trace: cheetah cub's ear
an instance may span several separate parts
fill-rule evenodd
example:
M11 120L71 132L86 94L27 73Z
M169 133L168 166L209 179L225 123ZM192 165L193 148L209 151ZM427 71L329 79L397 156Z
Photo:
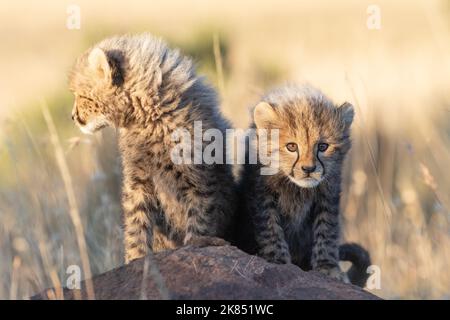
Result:
M346 128L349 128L353 121L354 115L354 109L353 105L348 102L344 102L341 106L338 107L338 109L341 115L341 118L344 122L346 126Z
M254 109L253 115L256 126L259 129L269 128L270 126L275 120L277 116L275 111L271 105L266 102L260 102Z
M108 82L111 81L111 71L112 71L108 61L108 58L106 54L102 49L98 48L93 48L88 57L88 63L89 67L99 78Z

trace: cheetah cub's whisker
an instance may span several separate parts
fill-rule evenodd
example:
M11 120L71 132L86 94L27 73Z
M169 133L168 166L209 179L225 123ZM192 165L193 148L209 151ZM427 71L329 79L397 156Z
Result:
M254 109L253 115L254 121L252 128L274 130L279 129L278 157L279 165L278 172L273 175L260 175L261 163L245 165L240 185L243 195L241 200L242 208L237 233L237 245L251 253L256 253L268 260L277 263L293 263L305 270L315 270L343 281L348 281L347 275L339 269L339 260L349 260L354 263L348 274L353 283L364 285L368 275L365 270L370 264L370 257L363 248L355 244L347 244L339 246L340 229L339 224L339 206L341 186L341 172L343 160L350 147L350 128L354 114L352 105L348 103L337 106L319 91L309 86L298 86L290 85L275 90L267 94ZM261 144L254 144L252 147L259 148Z
M196 74L191 60L181 55L179 51L169 49L164 42L145 33L137 36L117 36L102 41L79 57L70 75L70 87L75 96L72 118L84 133L92 133L106 126L119 128L119 143L123 167L123 203L125 232L125 258L126 262L142 257L152 250L157 251L189 244L200 245L218 245L226 243L219 238L226 237L235 209L235 190L231 167L224 164L174 164L170 158L170 151L175 145L171 138L172 133L180 128L192 134L194 121L201 121L204 130L212 128L224 132L229 125L220 113L215 91Z

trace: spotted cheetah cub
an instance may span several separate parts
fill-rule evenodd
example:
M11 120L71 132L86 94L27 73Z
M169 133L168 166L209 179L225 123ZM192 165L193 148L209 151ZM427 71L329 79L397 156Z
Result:
M106 126L118 128L118 135L123 167L123 194L125 258L127 263L145 255L151 250L157 251L189 244L200 245L225 243L218 238L226 237L227 229L234 213L235 193L231 167L224 164L175 164L171 159L171 152L177 143L171 134L178 129L184 129L193 135L194 121L201 121L203 131L213 127L225 133L228 124L219 111L215 91L196 75L192 61L169 47L161 40L145 34L136 36L117 36L101 41L79 57L70 75L70 87L75 96L75 102L72 114L73 119L83 132L92 133ZM200 150L205 145L201 141Z
M245 251L257 253L264 258L275 263L295 263L305 270L312 269L343 281L348 281L346 274L341 271L338 263L340 259L353 260L355 268L366 268L370 262L367 252L356 244L344 244L340 250L338 244L340 230L339 225L339 205L342 163L346 154L350 147L350 127L354 114L353 107L348 102L338 107L319 91L308 86L296 86L290 85L269 92L253 110L254 121L253 128L262 129L279 129L279 145L263 146L270 152L278 153L279 161L278 172L272 175L260 175L261 163L245 166L240 187L245 190L242 220L239 224L238 243ZM359 273L361 285L367 277ZM249 148L261 148L261 143L256 143ZM352 277L356 278L354 268L351 272ZM352 254L358 258L353 259Z

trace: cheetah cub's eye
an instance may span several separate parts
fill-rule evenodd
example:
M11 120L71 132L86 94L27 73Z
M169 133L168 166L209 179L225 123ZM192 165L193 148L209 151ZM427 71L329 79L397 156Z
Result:
M318 150L321 152L323 152L327 150L329 146L327 143L319 143L318 146Z
M297 151L298 146L297 145L296 143L291 143L293 142L286 144L286 147L288 151L293 152Z

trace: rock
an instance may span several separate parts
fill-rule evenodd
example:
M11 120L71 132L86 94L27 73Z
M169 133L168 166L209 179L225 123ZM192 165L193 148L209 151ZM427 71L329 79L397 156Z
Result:
M142 258L129 264L93 277L96 299L159 299L163 298L180 299L377 299L379 298L355 286L341 283L315 272L305 272L294 265L283 265L271 264L258 257L249 255L232 246L212 247L201 248L188 246L175 250L170 250L158 253L151 258ZM84 280L80 290L63 289L64 299L87 298ZM32 299L48 299L48 290L32 297ZM159 270L156 274L163 278L155 277L155 260ZM147 271L144 276L144 266Z

